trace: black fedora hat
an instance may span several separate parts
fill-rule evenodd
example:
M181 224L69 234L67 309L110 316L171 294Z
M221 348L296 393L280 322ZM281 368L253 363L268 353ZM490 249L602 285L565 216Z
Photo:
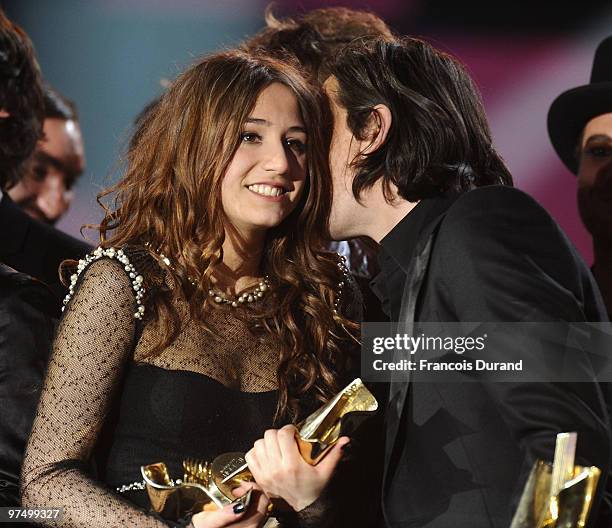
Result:
M547 123L549 136L558 155L567 167L576 175L578 168L578 161L576 155L577 143L586 123L591 119L599 115L612 112L612 37L608 37L600 43L595 54L590 83L567 91L558 96L552 104L549 110Z

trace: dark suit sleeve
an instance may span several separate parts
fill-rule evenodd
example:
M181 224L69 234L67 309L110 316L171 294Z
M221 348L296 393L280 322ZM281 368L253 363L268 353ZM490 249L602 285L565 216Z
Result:
M16 270L34 277L52 287L55 293L62 297L66 292L59 279L59 267L63 260L81 258L93 249L85 241L77 239L51 226L38 221L30 217L5 194L0 200L0 225L4 227L0 232L0 261L10 266Z
M459 321L497 322L585 321L584 279L586 268L556 224L538 204L525 194L514 189L497 187L475 191L458 201L449 212L439 233L437 262L442 262L439 287ZM610 425L602 390L592 374L593 383L488 383L487 388L511 434L524 451L528 462L521 476L523 483L535 458L552 460L557 432L578 431L577 464L594 465L603 470L599 490L603 489L610 463Z
M21 282L8 284L2 279L0 298L0 506L14 506L19 504L19 491L18 486L22 459L36 408L45 365L49 352L53 335L54 321L48 314L48 302L54 300L44 286L33 281L25 284Z

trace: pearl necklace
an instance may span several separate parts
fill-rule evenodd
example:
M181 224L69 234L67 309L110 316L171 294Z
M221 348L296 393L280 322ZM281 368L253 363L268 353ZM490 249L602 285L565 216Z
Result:
M235 308L245 303L251 303L257 301L263 297L266 291L270 289L269 275L266 275L254 289L250 289L232 298L228 296L219 290L209 289L208 294L216 303L221 305L223 304L228 305L233 308ZM167 266L173 268L170 259L160 252L152 250L150 244L146 242L145 246L151 251ZM188 277L189 282L194 286L196 286L196 281Z
M210 289L208 293L214 300L218 304L227 304L234 308L238 307L240 304L251 303L260 299L264 296L265 292L270 288L269 277L266 275L263 279L254 289L244 292L233 298L231 298L219 290Z

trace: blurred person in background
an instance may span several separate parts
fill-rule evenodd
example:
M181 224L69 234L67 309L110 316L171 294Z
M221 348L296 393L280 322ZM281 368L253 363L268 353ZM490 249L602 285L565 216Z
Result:
M48 288L37 280L10 267L0 257L0 506L15 506L19 504L19 479L23 454L37 403L40 386L53 335L55 318L59 310L59 303ZM37 142L42 135L44 108L39 69L30 40L23 30L9 20L0 9L0 199L5 200L2 196L6 189L18 182L26 171ZM8 233L16 229L14 224L1 221L0 231Z
M387 24L374 13L342 7L321 8L309 11L294 18L277 18L273 13L271 4L266 10L265 15L266 27L245 41L240 47L250 52L259 50L274 55L291 56L297 59L312 81L320 85L327 79L332 61L342 47L356 39L369 36L374 36L394 40L395 36Z
M295 58L313 83L321 85L328 75L330 65L341 48L355 39L370 36L375 36L389 40L395 40L393 32L381 18L371 12L343 7L322 8L309 11L294 18L276 18L270 5L265 12L266 27L244 42L241 47L248 51L260 50L266 53L282 57L290 56ZM369 282L378 271L376 256L376 245L366 237L346 241L332 242L329 248L346 257L351 272L360 287L364 300L364 321L386 321L386 316L380 307L380 302L370 289ZM331 132L331 127L326 126L326 133Z
M43 138L38 142L31 168L21 180L8 191L9 196L34 219L53 225L67 212L74 198L73 187L85 169L85 162L83 141L75 105L47 84L44 89L45 117L43 128Z
M58 271L61 262L67 259L78 259L91 250L91 246L84 241L74 238L52 226L67 210L73 198L72 187L84 168L83 144L75 107L47 85L43 93L44 124L42 137L38 140L35 152L20 169L19 177L12 178L4 188L4 194L0 200L0 259L9 265L42 281L51 287L58 299L58 310L66 288L61 284Z
M41 280L51 287L58 299L58 311L65 289L59 278L59 266L63 260L79 258L92 249L86 242L70 236L52 226L66 213L73 199L73 186L84 169L84 154L82 138L75 106L49 86L43 87L44 120L42 137L38 140L35 152L21 169L20 176L6 183L0 205L0 259L14 268Z
M603 296L608 315L612 317L612 36L600 43L595 54L590 83L564 92L551 105L548 116L548 132L553 146L566 167L577 176L577 192L579 212L583 222L593 239L594 259L592 270Z

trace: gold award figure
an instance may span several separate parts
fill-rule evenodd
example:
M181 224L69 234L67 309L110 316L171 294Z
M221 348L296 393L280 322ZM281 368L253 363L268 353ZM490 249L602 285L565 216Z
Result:
M573 433L559 433L557 437L553 465L540 460L534 464L526 484L510 528L582 528L586 526L601 470L596 467L582 467L574 464L577 434Z
M243 453L232 452L219 455L211 463L189 459L183 461L183 480L172 481L163 462L142 466L141 470L149 497L152 509L166 519L176 520L189 513L196 513L200 511L221 508L230 503L242 503L246 508L250 500L250 492L236 499L232 494L232 490L244 482L254 481L245 461ZM352 434L365 419L378 410L378 402L358 377L326 404L297 425L296 441L300 452L305 461L315 466L329 451L341 436Z

